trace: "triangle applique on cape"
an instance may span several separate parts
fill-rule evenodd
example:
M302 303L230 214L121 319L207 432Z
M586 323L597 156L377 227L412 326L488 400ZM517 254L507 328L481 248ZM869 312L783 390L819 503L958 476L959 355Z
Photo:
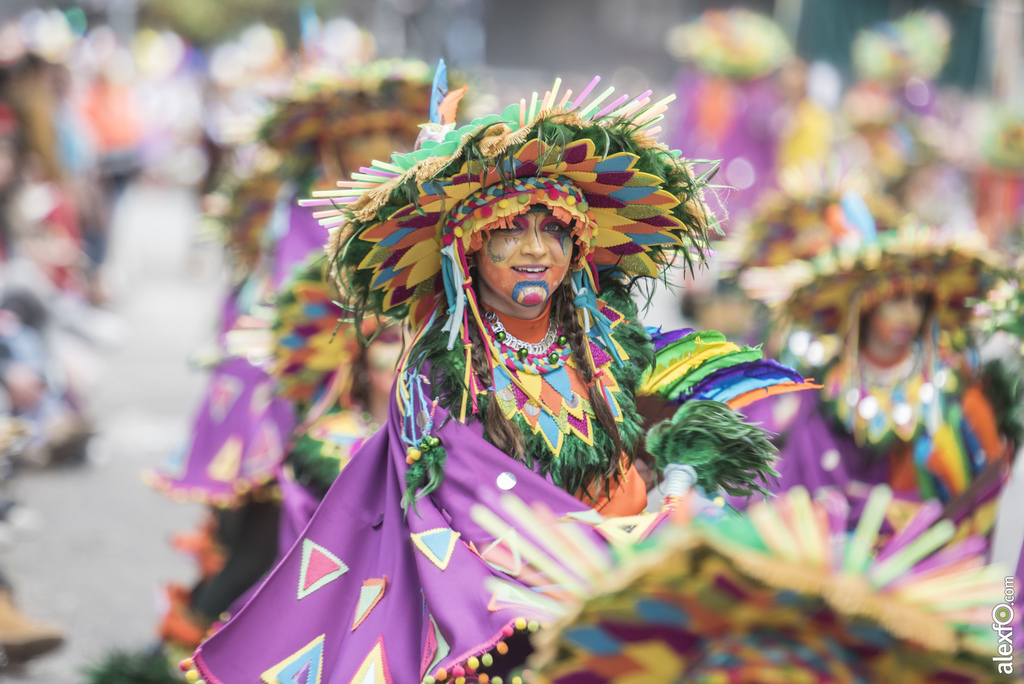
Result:
M407 465L400 410L392 398L389 423L364 445L344 470L293 547L243 609L196 651L195 664L208 684L240 684L267 681L268 673L297 672L298 663L310 662L318 682L419 682L442 671L457 677L472 656L483 656L527 622L548 620L544 607L551 600L479 555L498 541L471 519L470 511L477 501L499 501L509 481L516 482L511 492L529 504L541 501L559 516L591 510L584 504L483 439L479 422L463 425L436 407L434 435L440 438L448 454L442 486L404 512L401 505ZM583 528L597 545L604 545L597 529Z

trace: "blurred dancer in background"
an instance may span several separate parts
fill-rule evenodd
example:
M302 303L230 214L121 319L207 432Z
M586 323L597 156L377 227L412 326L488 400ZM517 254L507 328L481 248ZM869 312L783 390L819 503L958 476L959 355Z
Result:
M221 335L223 355L214 368L208 398L198 414L188 449L173 455L147 479L176 498L209 502L214 508L213 521L205 524L198 534L179 538L179 545L197 556L202 576L196 588L169 587L169 609L160 630L165 643L195 647L212 624L268 571L278 551L280 523L289 531L280 543L287 549L348 457L349 451L379 426L380 399L366 383L369 360L398 362L397 353L381 350L403 342L399 329L361 331L338 325L348 314L335 303L341 296L325 281L324 230L314 218L294 205L295 196L326 185L347 169L356 169L396 147L410 148L420 130L413 111L426 112L429 95L428 70L421 62L380 62L341 76L313 68L295 82L293 94L278 101L274 113L262 123L257 166L235 187L224 218L238 283L225 301ZM303 426L290 473L282 476L280 468L293 447L293 432L299 423ZM281 485L285 487L284 518L280 518ZM364 351L357 342L375 337Z
M749 415L780 435L780 492L801 484L812 492L831 489L843 492L854 503L855 521L869 486L886 482L896 494L887 519L896 530L923 505L942 510L968 534L989 535L993 526L995 501L1022 433L1012 408L1017 398L1004 395L1007 383L998 365L979 368L974 344L966 329L974 299L985 297L1006 265L999 255L989 250L981 234L951 234L913 224L913 217L899 218L900 226L878 224L859 195L845 192L838 202L823 205L821 220L792 225L784 236L794 247L812 245L817 231L818 249L802 253L794 248L792 261L740 275L752 296L776 303L777 338L824 384L821 391L752 408Z

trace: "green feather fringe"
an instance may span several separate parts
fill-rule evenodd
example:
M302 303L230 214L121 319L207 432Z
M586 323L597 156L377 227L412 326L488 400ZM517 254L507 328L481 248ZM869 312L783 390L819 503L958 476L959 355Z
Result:
M982 389L992 405L995 415L999 432L1013 442L1015 449L1024 443L1024 381L1024 370L1019 359L1012 362L998 359L985 364L982 371Z
M663 470L671 463L693 466L697 474L699 486L709 493L721 491L734 496L748 496L755 493L770 494L764 485L770 485L779 474L772 466L776 450L769 440L766 432L756 425L745 423L740 415L722 403L706 399L684 403L672 418L655 425L647 435L646 449L655 457L658 469Z
M296 481L306 486L312 487L325 494L340 473L340 459L322 455L324 442L310 437L308 432L304 432L299 438L288 455L287 460L291 464Z
M161 649L133 653L124 651L115 651L105 656L102 661L84 668L82 672L85 678L85 684L181 684L182 680L175 675L166 655Z

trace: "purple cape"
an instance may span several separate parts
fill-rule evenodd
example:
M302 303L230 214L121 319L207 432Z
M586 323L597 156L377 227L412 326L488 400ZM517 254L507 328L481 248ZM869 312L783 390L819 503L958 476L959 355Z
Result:
M864 483L870 487L888 481L888 461L885 457L871 455L865 450L858 447L851 436L832 427L820 409L819 392L813 390L782 395L754 403L740 410L749 422L758 424L769 433L785 434L785 442L779 452L775 467L780 474L778 487L771 488L777 491L785 491L800 484L812 492L824 487L835 487L847 492L851 487L858 489L856 483Z
M676 90L683 104L677 112L677 118L669 133L672 147L682 150L684 157L692 159L721 160L720 172L715 176L714 183L734 187L728 191L728 212L724 211L724 203L712 192L707 197L712 210L723 209L718 215L724 216L728 213L738 216L753 206L764 191L774 186L774 175L779 135L772 118L778 110L781 100L771 76L742 81L710 76L688 66L682 70L677 78ZM716 123L721 124L722 116L727 119L719 136L704 128L701 121L708 116L700 110L708 101L707 89L719 86L728 91L731 108L716 113Z
M265 371L242 358L228 358L213 370L207 394L194 420L191 441L186 448L172 452L156 470L145 473L144 477L151 485L170 492L171 497L202 501L219 505L231 505L251 489L275 478L277 468L285 456L284 445L294 427L294 410L292 404L275 396L273 381Z
M406 467L406 448L402 440L402 415L393 397L388 423L362 447L340 475L298 540L245 607L196 651L195 664L208 684L267 684L375 682L401 684L417 682L443 668L457 676L457 665L489 651L510 634L516 618L545 620L549 617L531 588L482 559L496 539L471 520L470 508L478 502L496 503L508 488L527 504L542 501L557 515L591 510L586 505L484 440L479 422L463 425L435 408L435 431L447 451L444 483L405 514L401 505ZM582 532L600 542L596 531L586 527Z
M298 206L297 200L293 197L289 207L287 232L277 242L275 248L272 286L275 291L279 290L293 277L295 269L304 262L314 253L323 254L324 245L328 235L327 231L317 220L309 210Z
M784 434L785 438L774 466L780 475L777 485L768 488L779 493L801 484L812 494L823 489L833 488L843 492L851 505L850 525L857 523L871 487L890 482L890 466L888 453L877 453L857 445L853 437L832 424L823 412L818 391L806 391L777 396L753 403L741 410L749 422L757 424L769 432ZM969 500L961 499L958 506L946 513L956 525L968 519L978 507L995 499L1005 480L996 477L969 495ZM977 441L968 423L962 419L958 431L972 462L977 460ZM897 498L906 501L920 501L920 493L916 491L896 491ZM728 502L742 510L749 503L745 499L730 497ZM976 471L973 477L980 479L981 473Z

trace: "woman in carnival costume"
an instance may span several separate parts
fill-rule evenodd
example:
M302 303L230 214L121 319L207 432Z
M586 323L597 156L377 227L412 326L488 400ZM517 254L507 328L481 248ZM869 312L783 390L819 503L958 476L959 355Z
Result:
M987 534L992 528L996 498L1021 431L1009 402L999 397L1001 369L992 365L980 370L967 328L972 318L972 301L985 295L1004 271L1004 261L987 247L980 233L950 233L917 224L910 217L897 227L878 225L860 198L850 195L834 206L840 231L824 231L833 238L817 255L803 255L805 260L745 272L739 277L750 295L776 306L775 334L824 385L818 394L808 393L753 407L747 415L780 434L779 490L801 485L814 492L830 487L841 491L854 502L856 520L869 486L886 483L896 494L886 516L896 530L918 509L945 510L962 526L961 533Z
M714 180L721 188L721 197L709 196L709 205L723 218L720 225L727 235L732 235L766 190L772 188L784 131L780 123L787 108L784 98L788 81L797 69L790 44L781 28L766 16L746 9L708 10L694 20L671 29L665 41L670 53L684 63L676 83L683 102L669 130L670 143L694 159L722 160ZM732 339L740 339L748 320L741 293L721 282L721 271L727 260L716 259L706 272L688 277L683 288L682 312L692 326L719 330ZM660 306L672 306L667 299Z
M280 513L278 477L295 428L313 406L322 413L340 400L339 388L350 364L361 356L357 342L344 331L337 341L334 333L345 313L335 302L337 295L323 280L324 260L310 257L322 251L321 227L305 211L293 209L295 197L399 144L411 148L420 130L417 110L426 113L430 95L429 70L420 62L385 62L368 65L340 79L311 72L300 80L293 95L278 102L274 113L262 125L260 137L265 149L254 173L238 187L225 217L235 221L227 227L239 283L225 300L220 339L224 351L213 370L209 393L197 416L189 446L146 475L147 481L176 499L210 503L214 517L199 534L179 540L199 560L202 579L193 591L171 587L170 609L160 631L165 640L195 646L211 624L270 568L277 554ZM344 426L354 441L367 437L373 421ZM285 518L289 530L302 527L300 519ZM294 511L309 509L309 503L285 508Z
M337 278L357 319L381 315L408 322L417 332L394 389L387 424L351 459L295 545L242 610L182 665L209 683L319 681L433 682L448 680L498 683L524 658L525 634L539 629L566 596L530 564L531 545L501 531L506 526L496 514L478 523L471 514L476 504L497 501L509 490L526 502L544 505L554 518L579 518L589 524L578 533L591 542L643 536L669 513L645 513L646 487L632 464L644 435L635 397L642 390L682 404L671 420L651 431L646 444L661 471L685 473L708 491L739 494L763 490L760 480L770 476L771 447L758 428L744 424L730 408L759 397L805 387L798 374L760 358L760 352L705 344L692 330L651 336L638 321L630 292L641 278L658 278L674 257L692 265L702 259L710 216L701 199L702 180L647 131L665 109L648 97L608 99L610 90L587 104L598 78L575 98L557 83L546 93L423 143L421 150L380 162L306 205L326 207L318 216L333 229L330 248Z
M287 465L278 477L282 498L282 512L278 534L278 556L283 556L291 547L321 499L361 445L386 422L389 400L406 340L403 328L383 320L365 319L357 330L343 320L349 315L335 304L340 295L327 278L328 262L324 256L315 257L277 298L274 331L274 358L270 373L276 378L279 395L303 408L301 421L288 448Z
M717 244L718 261L725 263L719 289L732 289L731 296L743 308L744 316L734 316L738 324L729 339L750 339L766 342L766 348L787 362L805 363L804 358L789 359L787 348L776 339L783 331L771 331L770 312L762 301L785 296L787 285L785 280L757 277L766 269L783 266L793 261L808 260L828 250L846 235L856 234L850 218L873 223L873 215L884 225L892 225L902 217L903 211L890 196L874 190L869 178L862 174L841 170L835 159L829 165L797 164L782 167L776 175L777 189L765 192L748 221L739 222L733 235ZM750 299L738 280L743 272L743 279L755 278L762 290L758 299ZM776 285L781 291L772 291Z

